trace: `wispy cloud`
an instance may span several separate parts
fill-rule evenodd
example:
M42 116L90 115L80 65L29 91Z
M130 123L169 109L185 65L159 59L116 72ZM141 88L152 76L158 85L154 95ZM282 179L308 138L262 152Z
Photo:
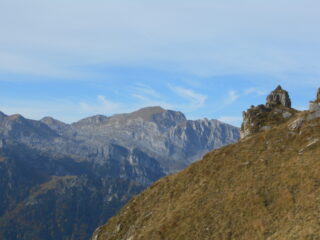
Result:
M139 101L139 103L135 105L137 109L139 107L152 106L161 106L167 109L178 110L186 112L194 111L204 107L206 103L207 97L206 95L196 92L193 90L181 87L175 86L175 87L168 85L168 91L166 95L162 94L155 90L149 87L145 86L141 87L141 86L133 88L137 91L131 94L132 97ZM170 97L174 92L174 102L170 102Z
M317 27L320 17L317 10L320 6L319 0L294 1L286 0L280 1L272 0L261 3L253 0L249 0L244 4L238 1L157 1L135 1L125 0L120 2L115 0L105 1L77 1L77 7L70 1L9 0L1 5L0 14L0 27L1 31L0 52L6 50L9 55L19 56L15 64L7 63L2 65L2 71L32 74L64 75L75 74L73 67L104 63L116 65L130 65L158 66L162 64L168 69L202 75L243 74L280 74L294 72L320 74L319 47L320 35ZM1 54L0 63L5 63L7 57Z
M226 99L225 98L225 103L228 105L234 103L239 97L239 96L236 91L232 90L231 89L228 93L228 95Z
M97 98L96 102L92 103L81 102L80 104L81 110L87 114L112 114L124 112L128 109L123 103L110 101L106 97L102 95L98 95Z
M251 94L255 94L259 96L265 95L269 92L261 90L260 90L256 88L255 88L251 87L253 88L248 88L244 90L244 94L247 95Z
M162 98L163 96L157 91L155 89L148 86L144 84L140 83L139 83L131 87L134 93L131 94L134 96L140 96L145 95L149 96L153 98Z
M179 95L181 97L185 99L190 103L189 107L193 109L197 109L202 107L205 105L207 98L207 96L196 92L190 89L188 89L180 87L172 87L173 91Z

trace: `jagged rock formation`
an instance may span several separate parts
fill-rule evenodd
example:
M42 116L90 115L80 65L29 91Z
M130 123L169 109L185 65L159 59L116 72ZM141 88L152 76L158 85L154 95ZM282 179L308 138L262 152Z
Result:
M314 101L310 101L309 107L309 111L313 112L320 111L320 87L317 92L316 100Z
M39 121L34 121L26 119L21 116L7 116L3 114L3 119L0 123L0 137L13 139L40 150L50 151L59 154L71 155L84 160L89 160L97 165L103 165L109 157L109 148L115 145L121 146L129 151L136 149L140 150L150 157L156 159L165 173L171 173L182 169L192 162L200 158L206 152L229 143L235 142L239 137L239 130L232 126L220 122L216 120L199 120L193 121L187 120L182 113L169 110L165 110L159 107L148 107L129 114L119 114L114 116L108 117L100 115L87 118L72 124L66 124L52 118L47 117Z
M92 240L143 240L180 239L187 240L202 239L219 240L223 239L252 240L292 240L318 239L320 235L319 217L320 181L320 117L309 120L308 116L313 113L309 111L299 112L295 110L290 118L279 118L279 122L264 121L270 124L270 129L266 131L258 131L234 144L213 151L205 155L203 160L197 162L181 172L162 178L145 191L132 199L115 217L111 218L107 224L98 228L92 236ZM279 108L283 110L289 111L287 107L282 105L270 110L269 114L274 114L274 110Z
M243 138L254 133L264 130L270 130L273 123L286 121L288 117L289 119L296 111L291 108L291 101L288 92L282 89L281 86L279 86L267 96L267 100L265 105L253 106L245 112L243 112L243 123L241 127L240 132L241 138Z
M278 87L267 96L267 100L266 107L270 108L274 106L281 105L288 108L291 108L291 101L288 92L282 89L283 88L279 85Z
M187 120L182 113L163 109L159 107L149 107L127 114L120 114L108 117L101 115L90 117L71 124L67 124L47 116L39 121L27 119L20 115L8 116L0 112L0 235L3 240L35 240L39 239L53 240L57 239L80 240L88 239L95 228L117 212L119 208L133 196L163 176L181 169L199 158L206 152L215 148L237 141L239 137L239 129L215 120L199 120L193 121Z

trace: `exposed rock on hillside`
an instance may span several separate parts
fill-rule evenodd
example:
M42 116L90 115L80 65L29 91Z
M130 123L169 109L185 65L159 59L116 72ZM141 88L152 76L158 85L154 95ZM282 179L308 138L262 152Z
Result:
M271 92L271 94L267 96L267 100L266 107L268 107L270 108L274 106L281 105L288 108L291 108L291 101L288 92L282 89L283 88L279 85L275 90Z
M203 160L195 163L186 169L180 172L161 179L145 191L130 201L115 217L111 218L107 224L97 229L91 240L150 240L175 239L192 240L196 239L211 240L235 239L240 240L293 240L318 239L320 235L319 213L320 183L320 117L309 120L310 111L299 112L282 105L270 108L262 105L257 112L265 114L266 120L260 119L271 128L267 131L257 131L237 143L215 150L204 156ZM286 118L281 115L287 111L291 113L291 117ZM271 113L282 117L277 118L269 117Z
M245 112L243 112L243 123L241 127L240 132L241 138L243 138L254 133L261 131L270 130L272 124L276 123L280 123L284 121L293 116L296 111L291 108L291 101L288 92L282 89L281 86L279 86L267 96L267 100L265 105L253 106Z
M320 87L317 92L316 100L314 101L310 101L309 107L309 111L313 112L320 111Z

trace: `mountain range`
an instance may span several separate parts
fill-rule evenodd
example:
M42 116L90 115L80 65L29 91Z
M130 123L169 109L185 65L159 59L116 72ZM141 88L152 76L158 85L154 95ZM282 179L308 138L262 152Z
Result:
M115 214L127 201L160 178L166 175L174 173L186 167L210 150L235 142L239 139L239 129L215 120L189 120L180 112L162 109L161 107L149 107L127 114L120 114L108 117L101 115L90 117L71 124L67 124L50 117L45 117L39 121L27 119L18 114L10 116L0 113L0 234L4 240L42 240L61 239L76 240L88 239L95 228L103 223Z

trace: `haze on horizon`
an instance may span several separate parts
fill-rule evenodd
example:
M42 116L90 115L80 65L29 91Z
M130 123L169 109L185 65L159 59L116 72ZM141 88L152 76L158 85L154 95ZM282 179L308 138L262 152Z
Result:
M142 107L159 105L165 108L181 111L190 119L203 118L215 118L239 126L241 119L241 112L253 104L263 103L267 94L279 84L289 91L294 108L305 109L308 102L320 85L320 33L318 25L320 21L320 2L315 0L290 0L257 2L252 0L237 1L233 0L228 1L206 0L192 1L168 0L153 2L143 0L131 1L71 0L65 1L12 0L0 2L0 110L8 114L20 113L29 118L39 119L45 116L51 116L63 121L72 122L91 115L98 114L111 115L117 113L130 112Z

